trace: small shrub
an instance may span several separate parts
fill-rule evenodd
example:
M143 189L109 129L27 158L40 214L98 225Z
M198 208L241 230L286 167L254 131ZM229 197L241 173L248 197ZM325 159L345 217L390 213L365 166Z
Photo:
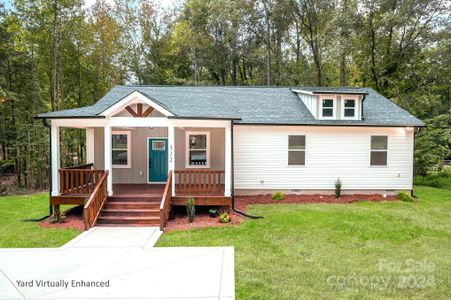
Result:
M444 170L435 172L431 172L425 176L418 176L414 177L414 184L417 185L421 185L434 187L439 188L451 189L451 169L446 169Z
M188 218L189 219L189 223L192 223L194 221L195 215L195 202L194 198L189 198L188 197L186 206Z
M412 197L406 192L402 191L397 194L397 199L398 199L404 202L413 202L413 201Z
M219 219L221 223L229 223L231 221L231 217L228 211L226 210L222 210L220 211L219 212Z
M280 201L285 199L285 195L284 193L280 191L277 191L273 193L272 198L272 199L276 201Z
M336 198L340 198L341 196L342 182L339 177L335 182L335 196Z

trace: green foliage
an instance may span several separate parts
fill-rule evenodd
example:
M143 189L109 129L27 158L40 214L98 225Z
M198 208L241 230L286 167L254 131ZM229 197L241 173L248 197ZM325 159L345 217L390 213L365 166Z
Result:
M444 170L440 171L434 171L429 173L425 176L418 176L414 177L414 184L417 185L421 185L434 187L447 189L451 190L451 169L449 168L445 168Z
M192 223L194 221L195 217L195 199L193 198L189 198L188 197L186 206L189 223Z
M335 182L335 196L336 198L340 198L341 196L341 194L342 182L340 178L338 178Z
M47 228L40 226L39 222L25 222L24 219L39 219L49 214L49 199L48 192L44 194L38 194L22 196L18 195L0 197L0 248L28 248L32 247L37 248L60 247L81 233L78 230L70 228ZM69 206L61 206L66 210ZM47 222L50 220L45 220L42 222Z
M277 191L273 193L272 198L272 199L276 201L280 201L285 199L285 195L284 193L280 191Z
M398 192L397 197L397 199L402 201L405 202L413 202L413 198L409 195L410 194L404 191L400 191L402 192Z
M415 157L414 166L416 175L426 176L429 171L442 169L445 158L451 157L451 114L444 114L446 115L441 115L426 121L427 127L422 129L416 136L415 145Z
M451 267L450 240L451 191L427 187L415 187L415 193L420 200L414 205L400 201L370 202L360 202L340 205L322 204L297 205L293 204L277 205L252 205L247 207L247 212L254 215L264 215L265 219L247 220L236 226L227 226L181 231L172 231L164 234L157 243L157 247L215 247L234 246L236 299L243 299L382 299L409 299L413 298L436 299L448 299L451 286L449 279L449 271ZM422 265L433 265L433 271L422 273L425 277L433 276L436 286L424 286L420 289L414 288L400 288L399 281L386 280L387 285L380 286L376 284L377 288L363 288L359 283L359 278L371 278L371 276L390 276L397 279L403 276L415 277L420 274L417 270L407 271L412 261ZM385 261L388 265L382 272L380 261ZM397 270L393 265L402 265L402 272ZM291 278L287 282L281 278ZM322 266L314 268L310 266Z
M222 210L220 211L219 212L219 219L221 223L229 223L231 221L231 217L228 211L226 210Z

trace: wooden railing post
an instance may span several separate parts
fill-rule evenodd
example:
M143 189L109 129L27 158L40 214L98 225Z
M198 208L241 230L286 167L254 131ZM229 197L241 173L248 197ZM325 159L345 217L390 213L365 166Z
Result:
M166 227L169 216L171 205L172 192L172 188L173 172L169 171L167 180L162 198L162 200L160 204L160 231L164 231L165 227Z

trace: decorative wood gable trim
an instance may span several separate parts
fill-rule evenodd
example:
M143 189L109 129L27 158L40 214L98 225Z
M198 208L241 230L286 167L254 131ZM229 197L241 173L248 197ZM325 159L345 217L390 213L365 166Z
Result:
M126 110L134 117L146 117L150 115L154 109L154 108L150 106L143 112L143 104L141 103L137 103L136 106L137 111L135 113L135 110L129 105L125 107L125 111Z
M137 91L134 91L101 113L102 116L113 116L121 111L125 109L126 111L134 117L147 117L155 110L167 117L175 115L163 107L155 100L149 97L144 95ZM149 105L149 108L143 111L143 104ZM136 109L132 109L133 105L136 105Z

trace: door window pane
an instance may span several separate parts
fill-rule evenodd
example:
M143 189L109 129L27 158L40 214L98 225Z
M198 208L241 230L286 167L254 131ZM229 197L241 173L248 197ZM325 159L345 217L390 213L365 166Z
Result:
M165 146L165 141L152 141L152 150L159 151L164 151L166 147Z

